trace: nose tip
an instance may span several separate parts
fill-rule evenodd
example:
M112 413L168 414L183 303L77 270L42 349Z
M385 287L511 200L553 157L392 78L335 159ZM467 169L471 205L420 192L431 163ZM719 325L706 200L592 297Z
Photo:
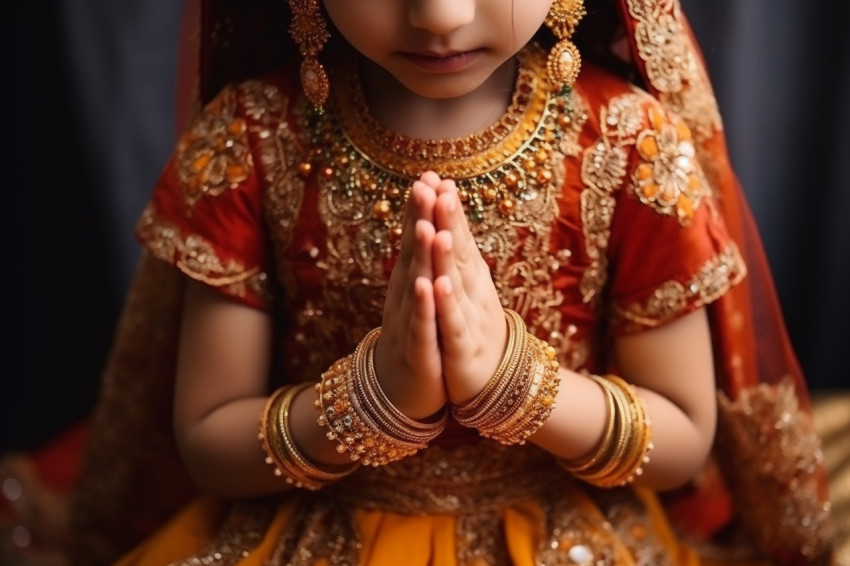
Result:
M412 3L409 9L409 17L411 25L438 35L444 35L472 22L475 17L475 0L420 0Z

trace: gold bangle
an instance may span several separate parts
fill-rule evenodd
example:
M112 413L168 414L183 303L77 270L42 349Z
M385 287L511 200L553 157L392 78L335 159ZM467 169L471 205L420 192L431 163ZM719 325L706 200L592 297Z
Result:
M479 429L482 435L496 440L505 445L522 444L542 426L556 406L556 399L560 382L559 366L554 349L545 342L529 334L528 339L529 343L528 354L530 361L529 370L530 378L528 387L523 398L510 417L491 429L487 430Z
M608 375L603 378L593 377L606 390L610 400L609 409L614 409L613 432L609 435L612 421L610 417L600 446L588 459L576 465L560 459L559 464L581 480L600 487L612 487L626 485L642 474L643 467L649 460L649 453L653 448L650 423L646 406L638 394L636 388L618 376Z
M483 389L472 399L462 405L452 407L452 413L456 421L472 428L476 427L477 420L483 415L489 414L492 406L502 395L504 388L508 386L510 377L517 371L517 365L522 359L521 355L522 343L518 348L517 341L524 338L526 328L524 322L517 312L504 308L508 333L506 347L499 365Z
M358 466L353 466L337 471L322 470L310 463L297 448L292 437L289 424L289 409L295 396L306 388L312 386L309 384L287 385L276 390L268 399L262 413L259 437L266 453L265 462L274 467L274 474L295 487L315 490L334 482L354 472Z
M336 482L351 474L359 468L359 463L344 468L332 471L321 469L310 462L299 450L291 434L290 421L290 408L293 400L300 392L312 387L312 383L304 383L291 387L281 400L278 411L278 426L281 443L281 451L282 459L293 476L293 482L296 486L314 490ZM298 485L296 478L300 478L303 485Z
M456 421L464 426L476 428L481 435L507 445L522 444L544 424L554 408L560 381L559 366L554 349L545 342L530 334L518 313L505 308L505 313L508 323L508 337L506 349L496 371L480 393L463 405L452 407L452 413Z
M430 422L421 422L409 417L397 409L386 396L379 383L374 365L375 348L382 330L378 327L369 332L356 348L352 362L353 379L356 393L359 398L361 406L370 418L386 432L398 439L422 445L423 448L443 431L448 421L448 411L443 411L437 420Z
M424 445L395 438L384 431L365 413L353 385L352 354L336 362L322 375L322 379L316 386L319 395L313 406L320 412L317 422L320 426L327 428L326 435L328 439L337 441L337 451L341 453L348 452L352 461L361 461L364 465L379 466L415 454Z
M579 473L593 468L602 458L608 454L612 447L616 425L616 411L613 396L610 390L610 386L607 381L600 377L595 375L588 376L597 384L602 391L605 399L607 414L607 418L605 426L602 436L596 446L585 458L576 460L559 459L558 462L562 467L573 473Z

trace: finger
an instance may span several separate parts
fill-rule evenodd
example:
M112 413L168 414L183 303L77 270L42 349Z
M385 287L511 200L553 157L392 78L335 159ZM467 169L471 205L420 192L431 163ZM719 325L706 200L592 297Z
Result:
M467 266L472 265L478 254L477 246L470 230L466 216L455 185L453 181L444 181L437 190L434 208L435 223L438 230L448 230L452 234L455 258L459 265L459 269L463 270Z
M433 379L440 377L439 355L435 355L439 348L433 286L431 280L420 276L414 283L414 305L409 327L408 353L413 365L424 370L424 374Z
M427 171L420 176L420 181L421 181L436 190L438 188L442 181L438 174L433 171Z
M463 314L450 277L442 275L434 279L433 288L437 326L441 340L441 349L444 355L450 358L460 358L469 352L472 342L466 319Z
M459 270L456 255L454 238L452 232L445 230L441 230L435 234L432 246L433 267L434 279L441 277L446 278L452 292L452 295L460 307L464 306L467 291L464 287L464 283Z
M386 307L391 310L397 308L400 304L408 286L405 282L398 282L408 275L416 248L416 224L421 220L433 223L433 208L436 196L433 187L421 182L415 181L412 186L406 207L399 253L396 265L391 273L386 301Z
M419 277L423 277L429 280L433 280L433 245L435 237L435 230L433 224L425 220L420 219L414 226L414 241L412 257L409 265L408 274L410 280L412 281Z

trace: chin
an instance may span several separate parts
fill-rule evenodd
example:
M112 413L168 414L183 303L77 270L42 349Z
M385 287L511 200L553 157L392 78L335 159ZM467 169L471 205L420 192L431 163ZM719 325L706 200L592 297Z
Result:
M448 100L460 98L473 93L482 86L485 81L468 79L456 80L439 80L439 79L427 84L423 84L420 80L414 84L402 83L408 90L421 97L436 100Z

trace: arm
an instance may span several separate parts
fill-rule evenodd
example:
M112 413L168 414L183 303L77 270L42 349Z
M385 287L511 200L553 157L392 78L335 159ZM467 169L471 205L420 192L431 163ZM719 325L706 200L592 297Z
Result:
M174 413L177 444L190 475L204 491L225 497L253 497L286 490L289 486L273 473L264 462L265 455L258 439L259 419L268 395L268 379L271 344L271 321L267 313L236 303L203 284L190 281L187 286L178 362ZM293 401L291 421L293 435L301 448L317 461L332 465L348 463L347 458L337 453L316 423L316 411L311 407L316 394L309 388Z
M636 479L636 483L658 489L674 488L693 477L707 458L714 436L716 417L716 403L711 342L705 310L700 309L662 327L619 338L615 346L623 379L639 387L639 395L646 404L651 423L653 448L648 465L643 466L643 475ZM592 380L572 372L561 370L562 379L555 410L532 441L562 458L577 459L591 451L600 441L606 418L606 407L601 390Z

